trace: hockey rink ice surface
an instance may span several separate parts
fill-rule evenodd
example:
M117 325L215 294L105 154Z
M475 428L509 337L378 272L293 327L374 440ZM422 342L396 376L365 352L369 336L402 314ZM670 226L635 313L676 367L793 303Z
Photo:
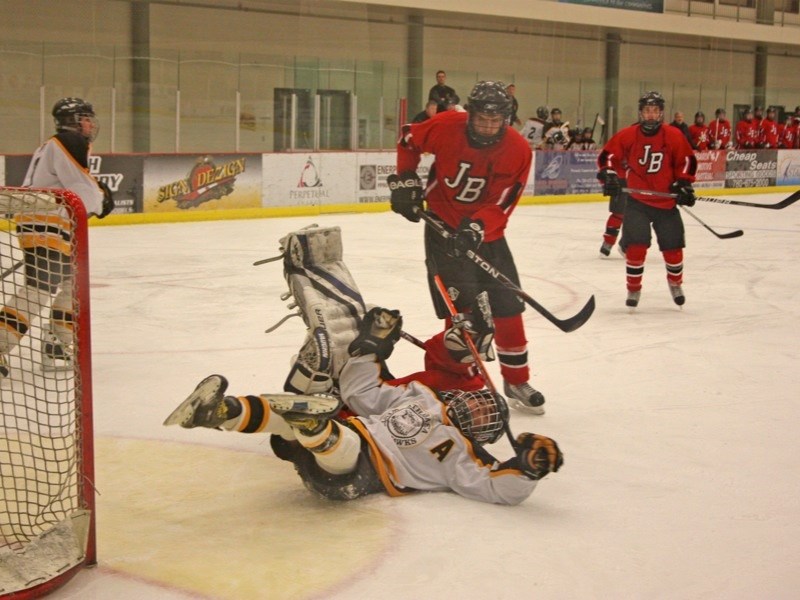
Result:
M91 244L99 566L83 572L51 597L61 599L420 599L424 598L559 599L788 599L800 596L800 361L800 205L770 210L698 202L692 211L720 233L743 228L741 239L719 240L686 214L685 305L681 310L671 302L660 252L649 252L639 309L625 308L625 266L618 253L599 259L606 202L518 207L507 232L526 292L562 319L572 315L594 294L598 307L586 326L564 334L529 308L525 314L534 385L545 393L547 414L538 418L512 411L511 430L537 432L557 439L565 455L563 470L544 479L530 498L516 508L483 504L448 493L417 494L399 498L377 495L341 505L318 500L303 488L291 465L272 456L266 435L162 427L162 422L208 373L224 373L234 394L280 391L291 359L305 337L301 319L291 319L273 334L263 332L287 313L281 262L252 266L254 261L276 255L281 236L311 224L342 227L345 260L367 303L401 309L407 331L422 339L439 331L424 279L422 227L391 213L91 228ZM389 364L397 376L422 368L422 352L401 340ZM731 199L773 203L791 193L735 196ZM501 460L512 454L505 437L491 448Z

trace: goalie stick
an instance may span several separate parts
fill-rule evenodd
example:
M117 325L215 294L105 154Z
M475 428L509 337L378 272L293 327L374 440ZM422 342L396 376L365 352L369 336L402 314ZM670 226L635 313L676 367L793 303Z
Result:
M478 350L469 334L461 327L461 336L471 353L475 361L475 365L483 378L486 386L493 395L498 396L500 395L497 390L480 355ZM438 291L442 299L445 303L452 319L458 314L454 304L447 291L439 275L434 275L434 281ZM520 450L519 446L510 429L509 421L505 418L503 427L509 441L515 452Z
M559 319L516 285L511 280L473 250L468 250L465 255L485 272L514 293L562 331L571 332L582 326L593 314L595 307L595 299L593 294L578 313L567 319ZM425 211L420 210L416 213L445 240L453 235L438 220Z
M771 204L762 204L753 202L732 200L728 199L702 196L695 196L699 201L739 206L762 208L779 210L787 207L799 200L800 200L800 190L797 190L779 202ZM628 193L634 193L651 196L662 197L676 198L678 194L667 192L663 192L622 187L622 191Z

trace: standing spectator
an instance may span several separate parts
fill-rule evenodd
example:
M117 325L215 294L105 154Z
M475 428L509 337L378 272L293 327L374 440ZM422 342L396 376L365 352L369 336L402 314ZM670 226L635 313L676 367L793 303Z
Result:
M776 119L776 111L774 107L769 107L767 110L766 117L760 121L760 140L759 147L767 149L772 148L777 148L779 139L779 130L778 123Z
M726 111L722 107L715 110L715 119L709 125L710 148L715 149L727 149L733 147L732 136L732 131L731 124L726 117Z
M516 88L515 84L509 84L506 89L507 92L511 98L512 104L512 111L510 119L510 124L513 126L517 126L522 124L518 116L519 105L517 100L515 96L515 92Z
M692 185L698 163L688 141L675 127L663 127L665 100L657 91L645 92L639 100L639 123L623 128L607 142L598 158L598 178L603 184L603 194L613 197L618 195L626 184L634 189L663 193L657 196L630 192L625 203L621 245L626 255L627 307L636 308L640 299L646 254L651 243L653 229L666 265L667 280L672 299L680 307L686 302L682 287L685 238L683 222L677 205L693 206L696 199ZM666 193L674 193L676 198L669 197Z
M523 137L527 140L531 150L538 150L542 148L544 140L543 134L549 115L549 109L545 106L539 106L536 110L536 117L532 117L527 120L520 132Z
M748 107L743 112L741 120L737 122L735 131L736 145L737 149L754 149L758 147L760 133L758 125L754 118L754 113L752 109Z
M430 227L425 229L425 253L431 294L438 318L448 319L449 314L432 280L437 273L450 293L459 312L469 309L468 303L482 291L487 291L495 326L495 342L506 396L519 408L535 414L543 414L544 396L529 384L528 352L522 313L526 306L517 296L465 256L469 250L477 251L518 286L519 279L512 254L504 236L505 228L526 184L532 161L532 153L527 143L517 131L509 127L512 103L503 83L483 80L474 86L468 99L466 113L449 112L422 123L405 126L398 145L397 174L388 176L392 210L417 223L423 206L423 187L416 170L423 152L435 155L435 166L427 183L427 209L451 231L451 237L445 240Z
M689 129L692 145L695 150L701 151L708 150L710 141L709 129L705 122L705 116L703 112L698 111L695 116L693 125L689 126Z
M679 111L674 113L673 121L670 124L670 125L679 129L684 135L692 148L694 147L691 135L689 130L689 126L685 122L685 118L684 113Z
M17 287L0 308L0 381L9 375L8 355L18 344L29 329L33 318L50 305L50 317L41 351L43 368L54 370L69 368L72 360L73 324L71 254L70 244L72 233L69 221L52 214L41 215L33 214L19 217L16 226L24 256L25 283ZM79 98L69 97L57 101L52 110L56 133L35 151L23 182L23 187L68 189L80 197L89 216L105 217L114 208L110 190L89 174L89 159L91 144L100 130L92 104Z
M437 84L430 88L428 100L434 100L437 104L437 112L443 112L447 110L449 105L459 105L460 99L453 88L445 85L446 77L445 71L439 70L436 74Z
M426 104L425 109L417 114L413 119L411 123L417 123L422 122L428 119L437 114L438 110L438 106L437 102L433 100L429 100Z
M554 150L564 150L569 146L571 139L569 129L569 123L562 122L562 111L558 108L553 108L550 113L550 120L545 124L544 131L544 145L545 149Z

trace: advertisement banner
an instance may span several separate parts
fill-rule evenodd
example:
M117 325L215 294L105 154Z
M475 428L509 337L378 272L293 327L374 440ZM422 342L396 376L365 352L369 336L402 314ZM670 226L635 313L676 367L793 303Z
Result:
M568 194L577 194L601 193L602 187L597 178L598 167L597 164L597 158L599 154L597 151L576 151L566 151L568 164L566 176L568 181Z
M800 185L800 150L778 150L777 167L777 185L790 185L795 186Z
M696 151L695 154L698 163L696 177L694 184L694 188L721 188L725 187L726 175L726 150L708 150L706 151Z
M169 212L197 209L202 211L235 208L252 208L261 206L261 154L220 154L214 155L202 154L188 155L155 155L144 158L143 208L146 213Z
M567 176L569 162L566 156L568 152L562 151L536 151L534 193L535 196L546 195L562 195L567 193L569 184Z
M397 155L393 150L389 152L362 152L357 155L357 171L358 175L357 198L357 203L390 202L390 193L385 179L396 171ZM427 180L431 165L434 159L432 155L426 154L421 157L421 161L416 170L424 185Z
M292 153L263 155L263 167L262 206L267 207L311 206L328 205L355 202L357 184L356 153Z
M776 185L777 171L777 150L727 150L726 155L726 161L725 188L733 188L767 187Z

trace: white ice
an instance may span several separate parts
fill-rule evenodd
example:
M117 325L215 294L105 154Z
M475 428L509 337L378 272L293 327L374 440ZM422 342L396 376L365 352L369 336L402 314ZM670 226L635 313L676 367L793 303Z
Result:
M519 507L501 507L465 500L453 494L420 494L397 499L382 495L328 508L303 503L308 495L288 463L276 463L285 478L258 482L272 494L263 504L295 503L294 524L284 540L233 527L223 532L230 543L248 545L253 562L275 561L288 545L310 543L326 526L325 512L373 511L388 523L373 534L387 536L380 553L350 571L350 548L331 544L328 561L348 578L326 590L309 583L309 598L532 598L787 599L800 597L800 454L797 431L800 420L800 204L778 211L698 202L692 211L721 233L742 227L744 237L720 241L686 215L685 307L672 304L660 252L649 252L640 307L633 314L625 306L625 266L615 250L609 259L598 258L606 203L520 206L513 215L507 234L527 293L560 317L572 316L594 293L598 308L588 323L574 333L563 333L530 309L525 314L534 385L545 393L547 413L541 417L512 413L511 428L555 437L565 454L564 468L542 481L532 496ZM278 391L305 332L299 319L291 320L271 335L262 332L287 312L278 296L286 290L280 263L252 266L253 261L277 254L279 237L312 223L342 227L346 261L367 302L402 310L407 330L421 339L438 331L424 279L422 227L389 213L91 228L95 427L98 440L144 440L157 449L137 479L159 473L158 446L171 441L239 456L272 454L264 436L166 428L160 423L204 375L217 372L228 376L233 393ZM99 481L99 567L82 572L52 597L62 599L198 598L214 595L118 570L104 554L103 540L116 535L104 505L104 481ZM178 548L175 559L190 555L196 545L213 544L207 525L219 513L241 509L257 512L262 499L233 489L229 504L216 503L193 515L197 525L172 536L173 522L155 524ZM176 491L195 480L222 495L227 479L204 475L204 462L198 459L171 481ZM396 375L421 368L421 351L402 341L389 363ZM196 567L221 578L235 578L247 562L218 570L216 561ZM130 515L116 515L114 521L139 531L143 519L132 501ZM286 579L304 578L309 565L300 560L287 566ZM291 596L274 582L252 597L279 598ZM729 196L738 200L774 202L787 194ZM511 454L504 439L492 448L501 459ZM153 505L170 502L155 489L146 500ZM96 459L100 470L108 459L100 443Z

